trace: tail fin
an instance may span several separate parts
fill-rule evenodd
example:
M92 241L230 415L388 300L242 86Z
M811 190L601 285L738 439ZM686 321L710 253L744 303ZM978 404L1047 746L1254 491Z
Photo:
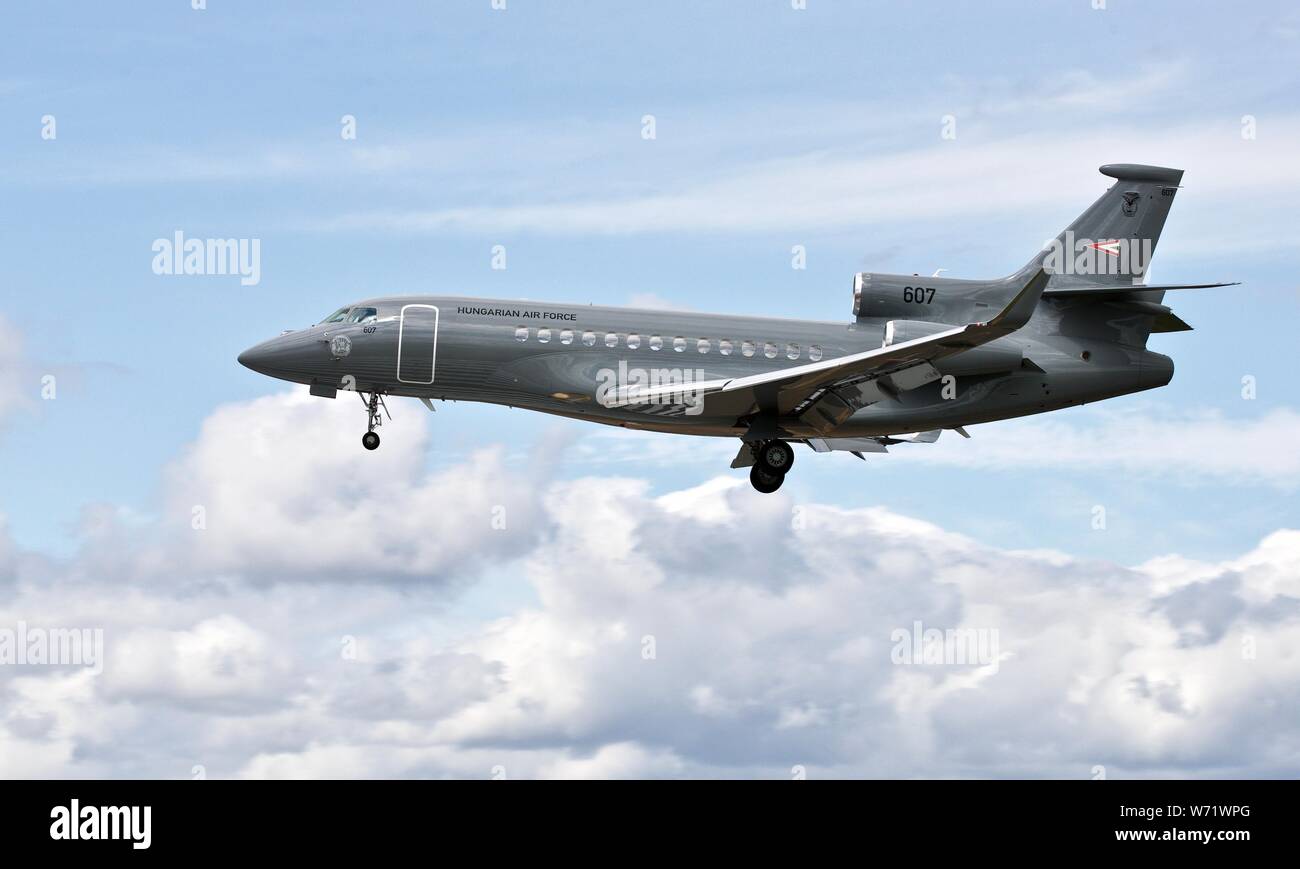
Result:
M1142 282L1183 175L1179 169L1133 164L1111 164L1100 167L1100 172L1117 180L1112 186L1048 245L1048 256L1039 254L1017 274L1027 277L1042 264L1051 274L1048 291L1057 286L1085 286L1112 287L1131 286Z

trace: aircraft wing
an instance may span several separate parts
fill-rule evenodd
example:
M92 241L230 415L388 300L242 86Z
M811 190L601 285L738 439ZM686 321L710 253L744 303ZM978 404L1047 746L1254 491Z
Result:
M1048 281L1049 274L1040 267L1001 312L987 322L955 327L932 335L845 356L743 377L689 384L685 403L704 402L703 413L710 416L734 414L737 419L766 413L777 417L795 416L821 431L833 429L859 408L900 391L916 388L940 377L932 363L1012 333L1029 321ZM648 388L631 387L620 391L617 404L655 403L683 393L682 385Z

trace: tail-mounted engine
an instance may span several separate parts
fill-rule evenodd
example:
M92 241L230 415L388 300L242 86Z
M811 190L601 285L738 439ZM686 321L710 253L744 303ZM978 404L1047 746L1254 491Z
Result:
M1006 300L1001 298L1008 290L997 282L924 276L859 273L853 277L853 312L856 318L899 319L955 324L981 321L996 314Z

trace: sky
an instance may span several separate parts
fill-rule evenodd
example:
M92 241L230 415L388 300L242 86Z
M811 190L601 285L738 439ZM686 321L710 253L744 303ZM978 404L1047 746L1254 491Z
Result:
M1291 4L975 3L722 2L280 3L171 0L123 7L78 2L6 9L0 35L0 295L0 639L19 626L102 630L103 668L0 663L0 775L214 777L1112 777L1300 774L1300 389L1295 382L1300 173L1300 13ZM362 452L360 403L319 399L235 364L242 349L364 297L395 293L463 294L847 321L858 270L990 278L1014 271L1107 187L1098 165L1147 162L1187 171L1152 267L1152 282L1241 281L1240 287L1171 293L1165 301L1196 330L1151 338L1178 366L1169 387L1047 415L970 427L970 434L857 459L805 452L779 494L761 498L729 464L736 443L627 432L484 405L394 402L381 451ZM153 245L175 235L258 240L259 277L156 274ZM899 662L897 634L977 630L998 648L988 662Z

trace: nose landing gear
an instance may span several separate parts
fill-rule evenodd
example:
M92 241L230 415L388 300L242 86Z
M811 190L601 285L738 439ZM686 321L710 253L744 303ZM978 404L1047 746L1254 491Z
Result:
M750 474L750 482L756 490L765 494L777 491L781 486L787 473L794 464L794 450L790 443L779 440L770 440L752 444L751 448L754 456L754 462Z
M363 393L358 393L367 409L368 419L368 431L362 438L363 448L372 451L378 448L380 444L380 436L375 432L376 428L382 425L382 418L379 412L381 407L384 413L391 421L391 415L388 411L382 395L377 392L372 392L368 400Z

